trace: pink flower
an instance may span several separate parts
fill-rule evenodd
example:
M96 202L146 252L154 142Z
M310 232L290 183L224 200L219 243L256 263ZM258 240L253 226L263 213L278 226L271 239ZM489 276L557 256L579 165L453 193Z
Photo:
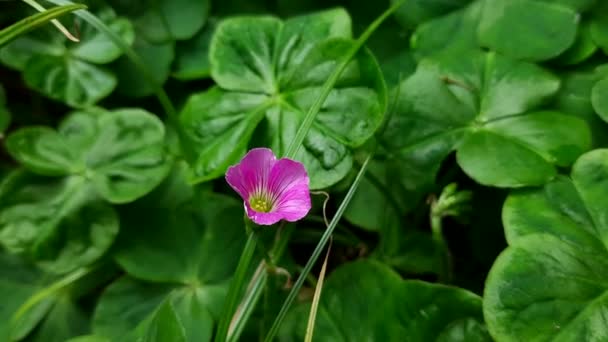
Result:
M272 225L283 219L291 222L299 220L306 216L311 208L311 202L309 188L309 178L303 165L296 161L285 158L277 160L272 151L266 148L254 148L248 152L238 164L229 168L226 174L227 183L243 198L246 212L249 218L258 225Z

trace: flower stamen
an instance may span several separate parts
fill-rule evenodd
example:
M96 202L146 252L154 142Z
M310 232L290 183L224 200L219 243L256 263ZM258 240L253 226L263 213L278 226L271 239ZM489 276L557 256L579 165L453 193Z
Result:
M272 211L273 207L273 201L272 201L266 196L259 194L255 194L250 197L249 201L250 207L254 210L258 212L268 213L268 212Z

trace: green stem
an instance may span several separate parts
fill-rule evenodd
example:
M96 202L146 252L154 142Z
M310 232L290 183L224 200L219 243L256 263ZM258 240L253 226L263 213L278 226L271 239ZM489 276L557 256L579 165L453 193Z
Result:
M272 341L276 334L291 305L297 296L309 273L323 251L332 234L348 205L365 173L373 154L374 153L370 153L363 164L345 197L331 221L329 226L321 238L312 254L287 297L267 335L265 341Z
M309 109L296 134L288 148L285 157L294 159L306 136L316 116L336 83L350 61L361 48L368 39L385 20L403 4L406 0L402 0L397 2L376 19L369 26L346 53L338 65L324 84L319 96Z
M442 227L442 218L441 214L434 213L433 206L435 204L432 204L430 217L430 221L432 233L433 240L436 246L439 259L441 262L438 281L445 284L449 283L451 279L451 259L448 248L447 244L443 236Z
M268 326L270 306L270 287L271 287L268 283L264 285L264 290L263 297L264 295L263 302L264 304L260 329L259 340L261 342L263 341L263 336L265 336Z
M246 274L255 252L257 239L254 232L248 232L248 238L242 253L228 292L224 305L224 309L215 338L216 342L222 342L226 341L229 327L243 287Z
M235 316L234 323L229 332L229 341L234 342L239 341L241 334L253 312L256 304L259 300L266 286L268 278L268 274L265 270L263 263L259 264L255 274L251 281L247 292L241 304L240 310ZM292 225L288 225L284 230L282 229L277 230L277 240L272 250L272 255L276 261L280 259L286 248L290 237L294 230Z
M276 266L272 256L271 257L270 251L265 244L262 238L259 234L257 230L254 230L252 233L256 235L257 243L256 245L259 253L261 254L265 262L266 269L274 269Z

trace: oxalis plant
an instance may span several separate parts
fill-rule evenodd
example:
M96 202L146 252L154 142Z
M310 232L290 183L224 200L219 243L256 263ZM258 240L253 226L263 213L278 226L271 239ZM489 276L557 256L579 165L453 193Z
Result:
M0 341L89 342L130 341L608 341L608 206L604 198L608 190L608 4L598 0L395 0L369 1L193 0L0 1L0 176Z

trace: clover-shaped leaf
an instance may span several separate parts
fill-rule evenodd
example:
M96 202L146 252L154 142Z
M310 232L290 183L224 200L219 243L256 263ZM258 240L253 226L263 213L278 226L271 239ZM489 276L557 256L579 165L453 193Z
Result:
M465 290L446 286L410 280L404 281L399 275L383 264L368 260L354 262L342 266L329 275L324 285L315 324L314 341L387 341L399 336L408 336L407 340L416 341L491 341L483 322L481 308L481 298ZM282 328L282 337L286 340L302 340L305 334L307 318L311 304L305 304L294 308Z
M8 137L6 144L10 154L33 172L44 175L81 175L91 183L102 197L113 203L122 203L129 202L144 195L161 182L168 172L170 164L164 149L164 127L161 121L151 114L140 109L125 109L109 112L98 109L88 111L74 112L64 120L56 131L46 127L27 127L16 131Z
M186 104L181 114L181 123L189 144L192 167L192 181L199 182L209 180L223 175L228 166L238 161L246 149L257 127L262 136L254 140L271 147L278 156L286 152L305 113L319 95L323 84L353 42L346 39L327 39L334 37L350 37L350 19L344 10L336 9L282 21L273 17L240 17L223 20L217 28L210 47L211 75L219 86L203 93L193 95ZM340 180L350 169L352 162L350 148L360 146L370 137L380 124L386 103L384 85L381 73L371 54L364 49L349 65L323 105L296 158L304 163L311 178L311 187L318 188L328 186Z
M227 291L227 283L238 263L238 253L232 252L241 249L244 243L244 228L242 218L242 204L231 198L211 193L182 196L181 185L187 185L179 173L175 173L156 191L128 208L121 215L121 234L117 243L115 257L119 265L123 267L129 276L123 277L111 285L101 298L94 317L94 330L96 334L116 339L130 333L133 327L149 318L163 300L171 300L179 320L184 327L187 341L208 341L212 335L214 322L221 313L222 303ZM147 233L142 234L143 227ZM175 233L178 226L179 234Z
M39 31L19 38L0 50L0 61L23 72L23 76L28 86L51 98L61 101L72 107L85 107L94 104L111 93L117 84L117 80L113 74L100 65L114 60L122 54L122 50L105 34L76 18L82 28L81 41L77 43L69 42L63 35L53 28L49 28L45 31ZM98 14L99 18L107 24L110 29L128 43L132 43L134 39L134 33L131 23L126 19L117 17L112 10L103 10Z
M490 331L497 340L506 341L536 340L549 341L599 341L608 339L608 333L605 328L606 321L608 284L604 276L608 270L608 212L604 200L608 187L608 149L599 149L584 154L573 165L571 177L560 177L538 189L516 191L509 196L503 207L503 222L509 247L500 255L494 264L487 279L484 298L484 313Z
M432 182L441 162L451 151L456 150L457 162L469 176L481 184L502 187L514 187L543 184L556 175L556 166L567 166L590 147L590 133L587 124L579 118L553 111L533 111L558 90L559 80L541 68L531 63L517 61L492 53L471 52L456 58L449 54L422 61L415 74L397 86L397 101L395 109L383 138L384 144L395 151L393 157L412 168L418 170L419 181Z
M65 273L79 267L85 266L99 259L111 245L118 232L118 217L110 206L96 198L83 177L52 178L39 176L23 171L16 171L6 178L0 188L0 245L12 253L18 253L36 261L41 268L53 273Z
M20 171L7 178L0 189L0 243L11 252L27 255L47 270L56 273L65 273L77 267L87 265L101 257L113 242L118 230L118 219L113 209L103 199L112 203L122 203L129 202L149 192L163 180L169 170L170 164L164 149L164 126L156 117L140 109L125 109L112 112L92 109L86 112L76 112L68 116L56 131L46 127L28 127L17 130L6 139L6 149L32 173Z

